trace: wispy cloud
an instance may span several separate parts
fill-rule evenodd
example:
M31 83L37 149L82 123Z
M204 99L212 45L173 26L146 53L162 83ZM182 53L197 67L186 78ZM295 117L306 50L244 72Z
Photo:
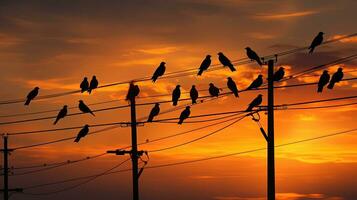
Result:
M301 11L299 12L284 13L270 14L261 14L254 16L254 18L262 20L283 20L293 18L308 16L313 15L319 13L318 11Z

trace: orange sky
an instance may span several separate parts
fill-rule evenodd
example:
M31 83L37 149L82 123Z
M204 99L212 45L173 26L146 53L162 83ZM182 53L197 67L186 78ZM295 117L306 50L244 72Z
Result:
M245 57L245 47L249 46L261 55L265 55L309 45L313 37L320 31L326 32L325 39L331 39L355 33L356 2L349 0L336 2L328 1L283 1L211 0L205 1L191 0L109 1L38 1L0 2L0 32L1 100L24 98L34 86L39 86L41 95L70 91L77 89L84 76L90 77L95 74L101 84L123 81L151 75L161 61L166 61L167 73L199 66L206 54L212 54L212 63L217 63L217 52L222 51L233 61ZM265 199L266 187L266 151L260 151L226 158L164 168L145 170L140 180L141 199L196 200L258 200ZM357 200L355 188L357 177L357 134L351 133L320 140L276 148L276 184L278 200L308 200L315 199L338 200ZM188 145L165 151L150 154L149 166L231 153L265 147L265 141L255 123L248 117L238 123L212 136ZM355 128L355 122L357 106L312 110L283 110L275 112L276 145L298 140ZM130 128L119 128L88 136L75 145L72 141L15 151L10 157L10 165L15 167L77 159L130 145ZM254 63L237 66L237 72L232 73L227 69L204 73L202 77L192 76L161 80L154 84L150 82L140 82L140 97L170 93L178 83L182 86L182 92L188 92L194 83L198 89L206 89L211 82L220 87L226 87L226 77L230 76L237 82L239 90L245 88L261 72L266 78L266 71ZM10 177L10 187L21 187L99 173L114 165L125 158L109 155L99 158L31 175ZM52 196L40 196L40 199L128 199L131 195L131 177L129 173L120 173L100 178L93 182L73 190ZM33 102L28 108L21 104L1 105L0 115L32 112L62 108L64 104L75 107L79 99L84 100L87 104L124 98L128 85L122 85L95 90L92 94L77 94ZM352 55L356 49L356 37L319 47L313 55L308 55L305 51L279 58L277 65L285 67L288 75L310 67L330 62L338 58ZM0 126L0 133L67 127L130 120L129 108L96 113L96 117L88 115L79 115L66 118L53 127L53 120ZM321 94L316 93L316 86L281 89L275 91L276 103L281 104L355 95L357 83L352 81L340 82L333 90L326 90ZM233 95L191 107L192 115L245 109L247 105L259 92L243 92L237 100ZM213 122L196 124L146 124L138 129L138 141L141 142L197 128ZM22 136L9 137L10 148L74 136L78 133L74 130ZM139 149L150 150L172 146L202 136L223 126L223 124L174 138L144 145ZM313 77L305 77L277 84L282 85L316 82L322 71L316 71ZM356 62L352 61L328 68L331 75L341 65L345 71L356 70ZM0 118L0 122L56 115L56 112L30 116ZM28 192L47 192L72 185L68 183L54 187L35 189ZM151 106L142 106L137 108L138 118L148 115ZM112 103L92 106L93 109L128 104L122 100ZM180 111L164 114L158 118L178 117ZM39 197L15 195L11 199L35 199ZM143 102L170 99L162 97L154 99L138 99ZM356 77L355 71L345 73L345 78ZM161 110L172 109L171 104L161 105ZM262 123L266 129L266 116L261 112ZM265 91L260 91L264 96L263 104L267 104ZM355 100L346 100L334 103L349 103ZM130 167L128 162L121 170ZM333 103L321 103L316 105L329 105Z

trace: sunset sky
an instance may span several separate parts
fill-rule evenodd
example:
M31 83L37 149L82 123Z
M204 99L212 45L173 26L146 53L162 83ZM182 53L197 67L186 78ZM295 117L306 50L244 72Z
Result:
M212 55L212 64L218 64L217 52L222 52L232 60L246 58L245 47L249 46L262 56L309 45L318 32L323 31L325 40L333 39L356 33L357 1L353 0L186 0L20 0L16 1L2 0L0 4L0 101L23 99L36 86L40 87L40 96L77 90L82 79L96 75L100 85L151 76L161 61L166 61L167 73L198 67L207 54ZM266 195L266 150L195 163L152 169L145 169L140 178L140 197L144 200L264 200ZM357 200L357 135L355 131L347 134L276 148L276 187L278 200ZM150 153L148 166L179 162L267 147L256 123L249 116L241 121L211 136L187 145L163 151ZM324 109L306 110L279 110L275 112L275 144L281 144L356 128L357 105ZM15 150L10 157L10 166L19 167L79 159L131 145L130 127L119 127L110 130L87 136L78 143L70 141L30 148ZM232 77L240 89L245 89L261 72L266 82L266 65L262 68L255 63L236 65L237 71L233 73L228 68L204 73L199 77L195 75L137 83L141 90L138 103L170 100L172 97L140 98L153 95L170 94L177 84L181 84L182 92L188 92L193 84L199 89L207 89L210 82L223 89L228 76ZM128 88L126 84L97 89L90 94L75 94L35 101L26 108L23 103L0 105L0 123L26 119L56 116L58 111L27 116L3 117L7 115L61 109L64 105L77 106L80 99L89 104L113 100L119 100L89 107L96 109L129 104L125 101L119 101L125 97ZM124 172L104 176L72 190L51 195L35 195L15 194L10 198L14 200L40 199L49 200L102 199L111 200L131 198L131 172ZM32 174L10 177L10 187L24 187L101 173L128 158L128 156L105 155L101 157ZM318 47L312 55L306 50L278 58L277 68L283 65L287 75L355 54L357 47L357 36ZM130 121L130 108L124 108L95 113L95 117L88 115L69 116L53 126L54 119L6 125L0 125L0 133L8 133L126 121ZM275 104L283 104L357 95L357 81L339 82L332 91L327 89L318 94L316 85L275 90ZM259 94L263 94L263 106L267 103L267 91L261 90L241 93L238 99L232 95L192 106L190 115L197 115L246 109L249 102ZM178 125L174 123L153 123L138 127L138 143L209 125L217 121L206 122ZM79 130L62 131L9 137L9 147L13 148L76 136ZM204 135L223 127L229 123L222 120L221 124L173 138L143 145L138 149L148 151L177 145ZM357 60L329 66L328 70L331 75L340 67L344 68L346 78L357 77ZM296 79L275 84L282 85L317 82L322 69ZM39 193L56 191L75 185L80 181L26 190L27 193ZM333 105L347 103L357 103L355 99L303 105L298 107ZM137 111L138 118L147 116L153 106L138 106ZM156 119L178 117L182 109L160 115ZM174 107L170 104L161 104L161 111L169 110ZM128 169L132 166L130 161L114 170ZM261 111L261 122L266 130L266 115ZM79 109L71 109L68 113L76 113ZM15 174L30 170L14 170ZM207 90L199 95L208 95ZM91 131L102 129L92 127ZM180 102L180 107L188 102Z

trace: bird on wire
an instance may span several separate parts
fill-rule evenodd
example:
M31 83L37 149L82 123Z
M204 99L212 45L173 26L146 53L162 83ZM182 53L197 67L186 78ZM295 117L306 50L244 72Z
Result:
M30 103L39 93L39 89L40 89L39 87L35 87L33 90L28 93L26 101L24 104L25 106L26 104L26 106L30 104Z
M219 52L218 55L219 57L218 58L221 63L225 68L226 66L230 68L229 69L233 72L236 71L236 70L230 60L221 52Z
M174 105L175 107L178 103L178 101L181 95L180 86L181 85L177 85L173 91L172 96L173 107Z
M89 83L87 77L84 77L84 78L80 85L81 91L81 93L88 91L89 87Z
M327 70L324 70L322 74L319 79L317 92L320 93L323 91L324 86L328 84L330 80L330 75L329 75Z
M160 112L160 104L158 103L156 103L152 109L149 115L147 122L152 122L155 116L157 116Z
M228 79L227 83L227 87L231 90L235 97L239 97L238 93L238 89L236 84L234 80L230 77L226 78Z
M196 104L197 102L197 100L199 96L199 94L195 86L196 85L192 85L192 87L190 91L190 97L192 101L192 104Z
M68 106L66 105L63 106L63 107L59 112L57 116L55 122L54 120L54 125L56 125L60 119L64 118L67 114L68 111L67 110Z
M198 74L197 74L198 76L202 75L202 73L208 69L211 64L211 55L207 55L203 61L202 62L199 68Z
M96 89L97 88L99 83L95 75L92 77L92 81L91 79L88 90L88 93L91 94L92 90Z
M256 89L260 87L263 83L263 77L262 75L258 75L258 76L249 86L246 90Z
M261 66L263 65L263 64L260 57L259 58L258 54L249 47L244 48L246 49L246 55L247 55L249 59L254 60Z
M216 87L213 83L210 83L209 86L209 91L210 95L214 97L218 97L220 92L220 89Z
M342 80L344 75L343 70L343 68L339 67L337 71L338 72L336 72L333 74L329 84L328 84L327 88L329 89L333 89L334 85Z
M323 32L319 32L318 34L313 40L309 48L307 48L311 50L309 50L309 54L311 54L315 51L313 50L318 46L322 44L323 40L323 34L324 34Z
M89 113L94 116L96 115L91 111L91 109L82 101L84 100L79 100L79 104L78 106L79 110L83 112L84 113Z
M285 74L284 67L280 67L274 74L273 76L273 80L277 82L278 81L279 81L283 78Z
M260 105L262 102L262 95L260 94L251 102L246 110L248 113L248 111L252 111L253 108Z
M152 79L152 82L156 82L156 81L159 77L164 75L166 68L165 64L166 64L165 62L161 62L160 64L155 71L151 79Z
M79 132L77 135L77 136L74 141L74 142L78 143L81 139L82 138L86 136L88 134L89 130L89 126L87 123Z
M187 119L190 115L191 111L190 113L190 106L188 106L185 108L186 109L181 112L178 124L179 124L181 125L185 119Z

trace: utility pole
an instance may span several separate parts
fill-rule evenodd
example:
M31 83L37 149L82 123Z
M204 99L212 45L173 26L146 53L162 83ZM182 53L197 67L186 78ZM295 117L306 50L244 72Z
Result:
M274 78L273 80L274 72L274 60L269 60L268 63L268 109L267 107L268 113L268 125L267 156L267 194L268 192L267 199L270 200L275 200L275 159L274 138Z
M133 200L139 200L139 192L138 173L138 160L137 141L137 131L136 112L136 107L135 96L134 94L132 98L130 98L131 116L131 132L132 148L131 152L132 164L132 173L133 191Z
M9 189L8 184L8 175L9 171L8 162L8 156L11 151L13 151L13 150L8 148L8 137L5 133L5 135L3 135L3 149L0 150L4 154L4 158L3 163L4 161L3 174L4 178L3 179L4 182L2 183L4 184L3 189L0 190L0 192L4 192L3 193L4 200L8 200L9 198L9 193L10 191L17 192L22 192L22 190L21 188Z

